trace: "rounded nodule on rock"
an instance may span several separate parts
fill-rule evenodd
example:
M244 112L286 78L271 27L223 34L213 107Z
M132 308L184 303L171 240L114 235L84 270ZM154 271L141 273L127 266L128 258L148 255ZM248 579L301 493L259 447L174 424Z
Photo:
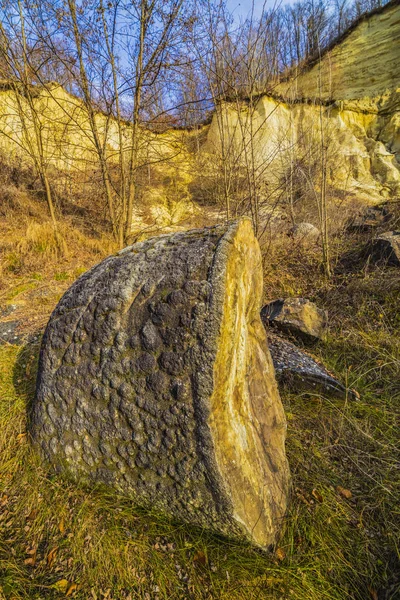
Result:
M156 365L156 360L153 355L145 352L140 355L136 362L136 365L138 369L144 373L150 373L155 369Z
M148 320L144 326L141 331L141 335L142 343L145 349L151 351L155 351L162 345L162 341L159 335L158 331L156 327L151 320Z
M179 375L183 373L184 369L184 361L181 355L177 353L173 352L163 352L159 358L159 363L161 368L167 373L171 375Z

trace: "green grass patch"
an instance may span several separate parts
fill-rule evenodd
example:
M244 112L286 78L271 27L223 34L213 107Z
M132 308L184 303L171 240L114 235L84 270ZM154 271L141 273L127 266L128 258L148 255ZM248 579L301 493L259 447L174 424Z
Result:
M16 284L6 293L5 298L6 302L10 302L22 294L35 288L38 284L39 279L36 276L33 281L31 280L24 280Z
M70 276L67 272L63 271L55 273L54 278L57 281L65 281L69 279L70 277Z

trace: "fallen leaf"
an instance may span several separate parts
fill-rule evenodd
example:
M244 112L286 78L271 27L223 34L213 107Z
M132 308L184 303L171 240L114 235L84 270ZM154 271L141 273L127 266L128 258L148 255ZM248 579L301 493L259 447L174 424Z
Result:
M322 503L323 502L323 498L321 494L318 490L314 488L311 493L314 498L320 503Z
M378 595L375 589L368 587L368 590L370 594L372 599L374 600L378 600Z
M24 560L24 564L28 566L35 566L36 562L37 547L33 546L32 548L28 548L25 553L30 557Z
M278 547L275 552L275 554L276 558L280 561L282 561L286 558L286 554L282 548Z
M66 596L70 596L75 592L78 590L78 585L75 583L71 583L73 584L70 584L66 592Z
M296 493L297 498L303 502L305 504L309 506L310 504L310 503L303 494L299 491Z
M69 584L68 580L64 579L62 579L58 581L51 586L54 589L61 592L66 592Z
M52 567L55 561L58 548L59 547L53 547L49 552L46 559L48 567Z
M25 432L17 435L17 439L20 444L26 441L27 433Z
M205 566L207 562L207 560L206 556L204 552L200 550L197 550L194 555L193 559L193 563L194 562L202 566Z
M36 518L37 514L37 509L32 509L28 515L26 516L26 520L31 521L32 521Z
M59 530L61 534L62 532L62 535L65 531L65 525L64 518L62 518L59 524Z
M352 498L352 494L351 491L340 486L337 486L336 489L337 492L343 497L347 499L348 499Z

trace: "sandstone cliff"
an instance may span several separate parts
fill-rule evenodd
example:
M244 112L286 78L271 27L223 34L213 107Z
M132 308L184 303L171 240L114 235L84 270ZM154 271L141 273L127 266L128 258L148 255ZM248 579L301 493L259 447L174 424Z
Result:
M375 107L380 110L400 92L400 67L399 58L400 36L400 4L398 0L394 0L385 6L365 15L319 56L314 58L304 69L298 68L287 81L278 85L275 91L285 97L307 99L339 100L343 101L359 99L365 100L365 106ZM399 100L397 96L397 110Z
M261 95L253 102L223 103L214 114L211 125L202 127L195 132L172 130L159 134L143 129L141 133L141 164L148 166L149 176L140 201L145 202L150 220L163 227L180 223L184 217L194 213L207 211L207 204L222 204L215 192L226 168L232 173L248 168L249 158L259 183L261 199L267 204L282 196L290 172L296 167L300 186L316 194L320 184L313 171L323 151L327 168L327 178L333 198L337 192L341 198L356 198L361 201L371 202L394 198L400 194L400 65L398 58L400 35L400 2L395 0L384 7L361 19L318 59L277 86L273 95ZM54 83L36 91L35 109L40 117L45 143L45 154L48 167L71 173L89 172L95 165L94 145L86 113L80 101ZM20 116L21 106L29 126L29 108L22 96L17 99L14 91L4 82L0 87L0 148L10 156L17 156L29 161L29 153L24 152L28 137L35 145L33 127L23 127ZM116 160L119 141L116 123L100 112L97 117L99 130L103 136L107 135L108 161ZM139 230L143 227L143 212L137 204L133 228ZM124 146L129 147L130 123L124 125ZM203 193L207 184L213 193ZM200 210L196 202L200 198L203 205Z
M328 182L334 190L369 201L396 197L400 192L400 64L398 58L400 42L400 2L395 0L384 7L365 16L320 56L303 69L296 69L289 79L276 86L272 95L264 95L244 101L223 103L215 114L209 130L205 151L212 155L225 153L233 164L245 165L250 161L258 176L262 173L270 187L277 190L295 163L304 175L303 185L307 187L308 171L313 160L325 152Z
M204 151L212 155L222 153L222 138L229 139L230 159L244 164L250 147L256 170L263 173L266 180L278 188L291 162L302 162L307 155L315 161L320 153L323 144L327 155L328 171L328 182L339 190L353 194L366 200L376 200L393 197L400 192L400 166L398 161L399 117L398 111L383 115L376 111L368 112L354 104L348 109L339 102L328 106L305 102L291 102L264 95L260 98L252 110L245 105L239 110L234 106L226 104L219 109L222 115L212 121ZM218 120L224 123L223 135Z

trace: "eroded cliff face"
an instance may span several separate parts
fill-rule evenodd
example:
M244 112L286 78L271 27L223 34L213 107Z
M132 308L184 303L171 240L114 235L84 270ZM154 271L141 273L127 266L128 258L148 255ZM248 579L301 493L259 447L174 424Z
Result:
M87 111L82 101L69 93L58 83L50 83L32 90L32 105L27 101L26 97L7 81L0 81L0 151L10 162L21 161L25 165L34 165L34 157L39 155L39 142L43 148L43 160L48 171L62 187L76 188L84 182L92 180L94 171L99 170L98 157ZM133 221L134 231L143 229L145 223L142 213L146 213L149 222L165 228L194 213L196 209L190 201L188 186L192 178L193 153L188 150L188 146L196 147L191 141L194 132L172 129L157 133L141 127L138 136L138 145L140 149L139 164L142 171L146 170L145 183L141 185L140 207L135 206ZM121 139L117 122L106 114L98 112L95 117L100 141L106 149L105 154L111 169L118 165L120 144L122 143L127 163L132 142L132 128L128 121L122 123ZM39 140L35 129L35 120L42 133Z
M262 173L270 188L280 189L293 165L304 174L304 186L314 176L314 187L318 187L318 177L315 178L315 166L323 152L327 167L327 179L332 189L368 201L390 199L400 194L400 63L399 59L400 37L400 2L395 0L378 11L363 18L318 60L276 87L273 96L265 95L254 100L250 99L240 104L224 103L214 116L209 132L205 151L211 154L226 154L233 163L245 166L250 163L257 174Z
M400 4L398 0L394 0L384 7L364 17L346 32L342 36L334 45L323 53L321 60L317 59L303 71L295 72L289 80L280 84L277 88L277 92L285 97L309 99L321 98L327 101L331 99L344 101L358 99L364 100L366 108L382 110L386 104L393 102L393 96L400 93L400 63L399 58L400 36Z
M366 200L388 199L400 193L400 166L395 154L399 141L399 112L384 117L378 113L359 111L354 106L350 109L337 104L327 106L305 103L290 103L267 96L262 96L252 110L245 106L239 111L231 105L221 106L219 118L214 117L209 132L205 150L211 154L221 154L229 146L230 159L244 165L251 152L255 170L263 175L268 183L280 187L293 163L304 170L309 170L323 151L326 156L328 182L338 190L348 192Z
M259 97L252 102L224 103L215 112L210 126L203 126L195 132L170 130L160 134L141 129L142 165L148 169L148 178L135 209L133 229L139 231L152 222L161 228L183 226L190 215L207 213L207 220L218 219L218 207L223 206L223 195L216 191L227 174L230 179L239 171L252 167L266 201L285 193L289 175L296 170L302 186L318 193L318 164L323 154L327 172L327 181L334 193L367 202L393 198L400 194L400 62L398 58L400 35L400 1L395 0L371 15L364 17L318 60L276 87L273 94ZM95 150L87 114L81 102L55 83L37 91L34 104L43 131L45 160L49 168L71 173L94 168L96 164ZM34 128L29 116L31 111L24 97L0 82L0 149L10 157L16 156L32 162L24 147L36 145ZM117 124L100 112L96 117L100 136L107 136L108 160L117 164L120 141ZM122 143L129 150L131 131L130 123L124 123Z
M60 85L54 82L32 89L32 107L23 94L14 88L9 82L0 81L0 148L11 156L24 156L27 162L32 154L37 152L38 139L34 125L35 119L41 130L44 157L49 166L62 170L81 171L83 163L93 164L96 160L96 150L89 118L84 103L77 97L69 93ZM177 146L186 132L172 130L159 134L143 129L139 133L139 146L143 148L143 153L150 162L171 160L177 153ZM97 111L95 118L100 141L106 145L106 157L118 161L117 153L121 144L126 153L131 146L132 127L128 121L122 122L122 135L120 139L117 121L108 115Z

